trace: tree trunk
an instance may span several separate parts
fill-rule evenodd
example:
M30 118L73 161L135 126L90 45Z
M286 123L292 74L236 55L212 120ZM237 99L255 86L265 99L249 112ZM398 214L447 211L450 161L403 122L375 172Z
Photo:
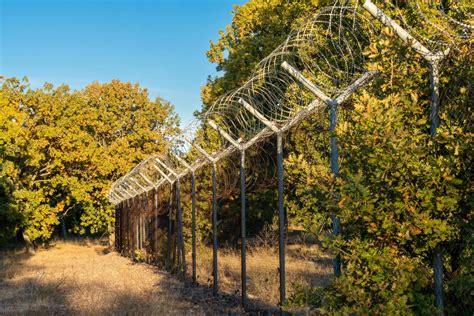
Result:
M22 231L22 235L26 245L26 251L30 254L35 254L34 244L31 242L30 238L26 235L24 231Z
M63 239L67 239L67 232L66 227L65 220L64 216L62 216L60 221L61 223L61 231L62 237Z

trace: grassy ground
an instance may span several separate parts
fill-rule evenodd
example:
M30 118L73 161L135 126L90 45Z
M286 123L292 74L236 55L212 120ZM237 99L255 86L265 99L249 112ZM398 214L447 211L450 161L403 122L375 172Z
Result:
M279 300L279 263L278 248L270 246L250 246L247 253L247 287L249 302L251 310L267 310L276 311ZM332 273L332 267L330 257L322 253L317 245L288 245L286 252L286 277L287 297L291 294L295 284L302 284L314 286L319 286L327 283ZM241 283L241 266L240 251L224 250L219 250L218 259L219 288L223 293L240 295ZM212 286L212 249L208 247L199 247L197 251L197 270L198 282ZM191 254L189 254L187 271L191 273ZM304 311L304 305L300 310Z
M129 259L121 257L116 252L108 252L108 247L80 242L61 242L47 250L39 251L36 255L30 256L21 251L0 251L0 314L26 315L50 314L85 314L90 315L126 313L131 314L209 314L223 313L231 311L238 311L238 302L227 302L224 297L214 299L207 288L199 287L186 287L174 277L147 264L134 264Z
M198 252L197 270L199 286L185 285L174 276L145 263L133 263L130 259L119 256L116 252L110 252L108 246L82 241L56 242L48 250L41 250L31 257L22 250L0 251L0 314L94 314L173 314L182 315L240 313L240 252L221 249L219 253L219 280L220 294L218 298L212 297L212 249L207 247L199 247ZM251 310L277 311L276 306L278 302L278 250L269 244L264 246L249 246L247 264L248 276L247 280L250 306ZM287 270L287 287L289 296L294 282L316 285L326 283L330 274L330 259L320 252L316 245L300 245L288 245L286 262ZM188 273L191 273L191 254L187 252Z

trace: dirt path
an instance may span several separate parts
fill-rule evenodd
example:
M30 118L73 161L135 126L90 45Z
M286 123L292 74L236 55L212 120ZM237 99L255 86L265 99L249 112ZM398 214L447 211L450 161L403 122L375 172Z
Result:
M167 314L189 315L204 314L219 314L238 311L238 301L232 298L222 297L216 300L207 288L186 287L174 277L147 264L133 264L129 259L121 257L115 252L108 252L105 246L76 243L59 243L51 249L41 251L32 257L22 253L10 253L0 252L0 314L89 314Z

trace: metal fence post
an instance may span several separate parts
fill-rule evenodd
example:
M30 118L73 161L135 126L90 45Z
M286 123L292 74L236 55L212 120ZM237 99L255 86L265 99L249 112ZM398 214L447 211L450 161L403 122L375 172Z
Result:
M115 223L114 228L114 247L117 252L119 251L118 248L118 228L119 210L119 205L115 205L114 210L115 210L114 215L115 215L114 218Z
M119 222L119 230L118 247L118 252L120 253L122 252L122 248L123 242L122 244L123 222L123 215L124 211L123 202L121 202L120 205Z
M181 207L181 203L180 192L181 194L180 178L178 177L176 182L177 198L177 219L178 225L177 229L178 253L178 267L179 271L182 275L183 279L186 275L185 258L185 254L183 234L182 212Z
M181 249L180 228L180 220L179 222L180 210L179 202L180 198L179 196L180 190L180 183L178 178L175 185L176 193L176 212L175 216L176 226L176 240L177 260L177 273L180 274L181 272L181 259L182 261L181 254Z
M218 276L217 239L217 186L216 171L217 167L216 165L217 159L209 154L203 149L198 145L194 143L190 140L186 138L183 139L187 142L203 155L212 165L212 215L213 237L213 294L216 296L218 293Z
M158 245L158 188L155 188L154 193L154 218L155 222L154 225L153 242L153 246L155 258L155 265L159 264L158 263L158 250L159 252Z
M149 193L148 191L144 193L145 195L145 203L144 222L144 241L145 249L149 249L146 247L151 245L149 242L149 233L150 229L149 220L149 214L150 204ZM148 250L147 253L148 255Z
M429 63L430 69L431 106L430 119L431 123L430 130L430 134L433 138L439 125L439 118L438 114L440 101L439 96L439 64L442 59L450 53L450 47L443 51L433 53L424 46L409 33L389 17L370 0L365 0L363 6L369 13L383 24L393 29L399 38L408 44L424 58ZM433 259L434 281L436 304L438 311L442 314L444 313L443 282L443 271L442 254L439 244L433 251Z
M245 150L241 150L240 182L241 206L241 280L242 302L242 306L245 308L247 304L247 283L246 260L246 186L245 163Z
M127 204L127 251L126 256L130 255L131 248L130 243L131 245L131 237L130 239L132 227L131 226L131 208L130 204L131 198L130 198L126 200Z
M139 210L137 202L137 200L139 197L138 196L134 198L134 206L133 204L134 210L134 231L135 239L133 255L133 259L135 259L136 251L138 250L139 242L139 238L138 240L139 234L138 236L139 231L138 226L139 222L138 220Z
M279 132L276 134L277 138L277 158L278 180L278 199L279 221L279 265L280 287L280 308L284 305L286 292L285 285L285 276L286 272L285 267L285 224L284 201L284 184L283 153L282 134L283 133Z
M171 270L171 266L170 261L171 261L172 241L172 231L173 227L172 222L172 197L173 185L174 184L170 183L170 195L168 209L168 228L167 249L167 253L166 266L167 270Z
M439 125L439 115L438 115L440 99L439 96L439 60L435 59L430 64L430 84L432 91L432 101L430 117L431 124L430 129L430 133L432 137L436 136ZM435 293L436 301L436 305L439 311L443 314L444 312L443 281L443 257L441 248L438 244L434 250L433 259L434 281Z
M197 280L196 257L196 197L195 178L195 174L193 170L192 172L192 225L192 279L194 284Z
M143 199L144 201L143 196L141 193L138 197L138 211L139 209L138 223L139 235L138 233L139 239L139 249L142 250L143 246L143 208L144 206Z
M143 251L145 244L145 226L146 206L146 194L144 193L142 193L140 197L140 204L141 206L140 211L141 209L140 218L140 226L141 224L140 231L140 237L141 235L140 242L140 247Z
M217 250L218 252L217 233L217 189L216 162L212 162L212 215L213 237L213 294L216 295L218 294L218 255Z
M136 249L139 250L141 249L140 244L141 246L140 239L140 223L141 209L140 200L140 196L139 194L136 198L136 206L135 204L136 210Z
M330 160L331 172L332 170L334 181L338 175L339 169L339 161L338 163L339 154L337 142L337 138L335 135L335 130L337 122L337 103L332 102L329 108L330 114L330 127L329 129L331 134L330 143L330 154L331 158ZM338 252L333 259L333 270L335 276L340 276L341 272L341 260L340 255ZM340 231L340 221L337 216L335 212L333 212L332 217L332 225L333 235L335 236L339 235ZM337 197L335 193L333 193L334 201L335 205Z
M183 273L183 276L185 276L185 260L184 241L182 231L183 227L182 222L180 195L181 191L180 186L180 175L175 171L159 159L159 158L155 158L155 161L174 176L176 180L176 215L175 213L176 219L176 231L175 240L176 238L177 265L178 273ZM165 176L166 178L170 180L168 176ZM155 164L155 168L159 169ZM164 175L164 173L161 174Z
M132 232L133 228L132 227L132 216L133 216L132 212L132 208L131 201L132 203L132 198L129 198L127 201L127 223L128 227L127 232L127 255L133 258L133 255L131 254L132 250L132 242L133 244L132 235L133 237Z
M335 100L326 95L319 87L314 84L295 68L285 61L280 66L301 83L315 95L319 100L323 102L325 106L329 106L330 114L330 133L332 134L330 140L330 147L331 151L330 158L331 169L334 179L336 178L339 171L339 167L338 160L339 156L338 152L337 139L334 133L337 121L337 107L348 99L351 95L354 92L368 80L376 74L373 72L367 72L360 77L343 91ZM338 253L333 259L333 270L335 276L339 276L341 272L341 263L340 254ZM332 223L333 235L336 236L340 233L340 222L335 213L332 214ZM316 108L316 103L313 101L308 108ZM335 193L333 194L335 205L337 197Z
M244 145L240 143L240 139L236 140L223 129L212 120L208 118L208 124L218 132L222 136L234 146L240 150L241 157L240 172L240 184L241 206L241 275L242 305L245 309L246 306L247 294L246 282L247 278L246 269L246 209L245 166L245 149Z

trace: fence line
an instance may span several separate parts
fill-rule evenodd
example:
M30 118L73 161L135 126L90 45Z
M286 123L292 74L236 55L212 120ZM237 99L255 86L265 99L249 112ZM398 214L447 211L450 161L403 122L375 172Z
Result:
M246 149L276 134L277 148L277 167L279 242L279 283L280 307L285 303L285 219L284 196L283 135L292 127L311 115L326 108L329 108L330 162L332 174L335 179L339 170L337 138L334 133L337 121L337 108L378 74L364 69L365 58L362 49L370 43L371 36L378 34L380 27L372 22L377 21L390 28L425 59L430 67L430 85L432 93L431 118L431 135L435 136L439 121L439 69L441 61L451 52L451 47L455 41L435 42L422 38L417 39L387 15L371 1L367 0L362 6L366 12L357 7L339 6L324 8L315 16L308 20L269 55L259 63L251 77L243 86L222 96L204 113L170 141L170 145L165 154L152 156L146 159L121 178L114 182L108 194L110 201L116 205L116 249L125 255L137 256L136 250L143 252L150 239L153 254L159 252L158 238L160 227L167 226L166 268L186 277L185 244L183 234L183 216L181 206L181 181L186 177L191 176L192 283L197 281L196 262L196 171L210 165L212 170L213 294L217 295L219 291L218 266L218 243L217 172L218 162L235 152L240 152L241 284L242 307L247 305L246 244ZM443 312L442 255L438 246L433 258L436 304ZM219 138L217 143L207 143L202 134L209 126ZM169 204L159 203L160 191L169 183ZM341 272L341 261L338 253L333 260L333 271L337 277ZM332 234L337 235L341 229L338 218L333 214ZM153 213L150 218L150 206L148 192L154 192ZM421 40L433 45L432 49L422 45ZM191 151L200 156L194 160L190 158ZM454 35L450 34L445 38L453 39ZM390 6L389 2L383 2L383 6ZM294 94L301 95L295 101Z

